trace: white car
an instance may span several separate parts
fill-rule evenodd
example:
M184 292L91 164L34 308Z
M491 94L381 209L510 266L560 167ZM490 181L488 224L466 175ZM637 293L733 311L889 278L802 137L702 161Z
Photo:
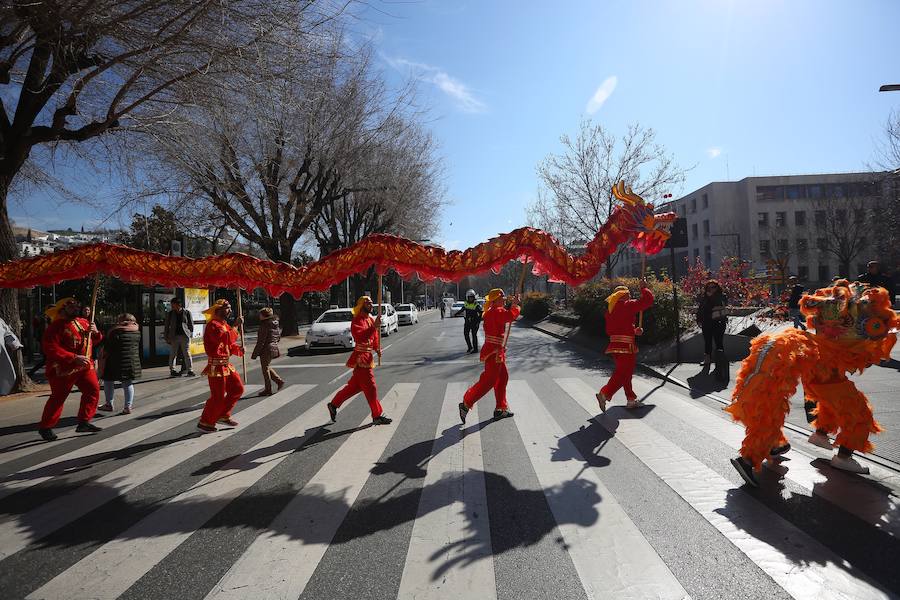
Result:
M449 313L451 317L463 316L463 312L465 303L461 301L457 301L451 305Z
M312 325L306 334L306 343L308 350L317 347L341 347L351 349L355 347L355 343L350 332L351 322L353 318L351 309L332 309L324 312Z
M418 323L418 312L416 306L412 304L399 304L396 308L396 312L398 320L398 324L411 325Z
M379 306L381 307L382 320L381 325L381 332L383 336L388 337L392 332L399 331L399 326L397 313L392 305L388 304L374 304L376 312Z

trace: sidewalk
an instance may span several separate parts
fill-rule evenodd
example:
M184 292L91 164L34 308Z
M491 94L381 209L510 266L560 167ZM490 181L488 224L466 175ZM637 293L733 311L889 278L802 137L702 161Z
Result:
M875 448L874 455L890 462L900 464L900 365L900 342L893 349L890 362L884 366L874 365L861 374L849 377L861 391L866 394L873 408L876 419L885 431L872 437ZM649 374L689 390L692 398L707 396L725 405L729 405L736 377L741 362L730 362L729 378L727 382L719 382L712 376L711 371L706 371L697 363L649 364L641 361L640 366ZM557 338L565 340L593 350L602 350L603 341L586 335L577 328L547 321L543 321L532 325L536 329ZM805 416L802 387L798 384L797 391L791 400L791 410L786 421L797 428L812 432Z

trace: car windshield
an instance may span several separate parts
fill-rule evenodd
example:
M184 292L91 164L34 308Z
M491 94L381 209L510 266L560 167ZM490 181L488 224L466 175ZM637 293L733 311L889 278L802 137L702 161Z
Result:
M351 311L347 310L343 310L341 311L327 312L323 314L317 322L321 323L348 322L352 321L353 316Z
M412 310L412 306L408 304L402 304L397 306L397 311L409 312Z

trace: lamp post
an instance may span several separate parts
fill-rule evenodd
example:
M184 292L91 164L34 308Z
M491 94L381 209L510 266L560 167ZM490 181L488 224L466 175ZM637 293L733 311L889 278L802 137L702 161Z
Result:
M741 244L740 237L740 233L722 233L720 234L710 234L710 237L736 237L737 241L737 251L739 262L742 262Z
M880 85L879 92L896 91L900 91L900 84L886 84L881 86Z

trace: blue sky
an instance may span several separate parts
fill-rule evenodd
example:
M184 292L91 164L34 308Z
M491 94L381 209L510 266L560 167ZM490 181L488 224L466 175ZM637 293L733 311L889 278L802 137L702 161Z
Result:
M900 92L877 93L881 83L900 83L900 1L778 0L559 1L374 1L354 24L354 34L374 40L382 70L396 83L413 72L421 81L422 96L430 106L431 126L441 144L446 171L447 199L438 240L447 246L463 248L523 224L538 187L535 167L548 153L560 150L559 135L574 132L585 115L620 134L631 121L656 129L658 138L684 167L695 165L679 195L713 181L760 175L864 170L871 161L890 110L900 108ZM92 222L99 216L90 210L59 208L38 193L10 211L16 217Z

